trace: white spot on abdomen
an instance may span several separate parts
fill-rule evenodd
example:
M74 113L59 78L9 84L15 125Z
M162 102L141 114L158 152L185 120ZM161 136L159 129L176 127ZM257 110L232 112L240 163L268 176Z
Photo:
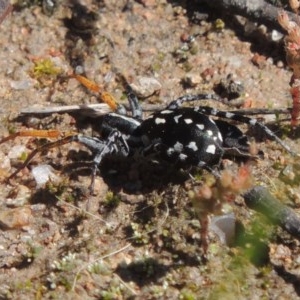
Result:
M183 144L179 142L176 142L173 147L175 151L179 153L182 152L183 148Z
M178 115L174 117L174 120L177 124L179 121L179 120L182 116L183 115Z
M220 132L218 132L218 137L221 142L223 142L223 138Z
M168 148L167 151L167 155L170 156L175 152L174 148Z
M162 118L156 118L155 120L155 124L162 124L166 123L166 120Z
M182 161L186 160L187 156L188 155L182 153L179 155L179 159Z
M195 142L193 141L191 142L186 146L189 148L193 150L193 151L197 151L198 149L198 148Z
M196 124L196 125L200 130L204 130L204 124Z
M190 124L193 123L192 119L184 119L184 121L186 124Z
M211 154L215 154L216 150L216 146L214 145L209 145L206 150L206 152Z

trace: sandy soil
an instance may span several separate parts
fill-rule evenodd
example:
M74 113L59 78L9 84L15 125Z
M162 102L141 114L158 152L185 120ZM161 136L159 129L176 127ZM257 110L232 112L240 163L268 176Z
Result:
M203 260L198 217L188 196L195 186L212 178L206 171L195 172L196 184L185 171L170 172L167 165L156 166L138 161L113 159L103 162L95 187L95 195L89 195L90 171L83 162L91 160L91 155L83 146L71 144L52 149L38 156L8 184L4 179L15 170L30 151L45 141L27 137L8 141L0 146L0 208L0 299L254 299L294 299L299 298L300 242L275 226L268 224L265 219L246 207L242 197L237 197L223 209L235 213L239 230L233 246L225 245L210 231L207 261ZM64 132L82 132L92 134L86 122L98 122L63 114L54 114L40 118L33 116L15 119L23 109L79 104L98 103L97 96L80 85L70 74L76 69L82 69L87 77L95 81L119 101L125 102L124 90L115 75L121 71L136 88L143 106L155 105L163 108L171 100L189 93L212 92L216 84L230 75L243 86L240 105L249 108L285 108L290 106L289 85L291 73L285 66L282 42L270 41L270 30L262 26L257 29L241 18L227 18L215 12L203 11L192 1L103 1L81 0L70 4L60 1L52 14L45 14L40 6L23 7L15 10L0 26L0 59L1 137L29 126L38 129L58 129ZM257 130L248 133L256 136L258 148L265 152L265 157L252 163L253 184L264 184L279 199L296 210L299 209L299 165L280 147ZM293 150L299 149L298 132L290 130L289 121L277 123L274 115L262 117ZM47 184L38 186L32 174L34 168L44 164L52 166L51 179ZM222 163L235 172L238 162L227 160ZM150 85L150 91L146 91L146 84L138 81L142 76ZM185 43L191 33L197 36L192 43ZM229 109L219 104L204 102L224 110Z

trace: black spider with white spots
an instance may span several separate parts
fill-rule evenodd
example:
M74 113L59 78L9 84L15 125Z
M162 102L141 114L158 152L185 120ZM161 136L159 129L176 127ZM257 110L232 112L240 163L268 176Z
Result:
M32 152L22 166L26 165L31 161L35 154L49 148L74 141L83 144L94 153L92 172L91 192L93 191L94 181L99 165L106 155L119 155L127 157L137 153L145 157L154 157L167 161L171 164L180 167L187 167L194 166L208 169L218 176L218 171L214 171L214 167L219 165L224 153L233 149L238 152L245 153L249 152L248 140L237 127L225 121L211 119L208 115L215 116L248 124L257 126L289 152L294 154L287 145L263 124L254 119L228 112L219 111L210 107L181 107L183 103L206 99L220 100L216 95L204 94L183 96L172 102L164 109L154 113L144 120L142 118L142 110L136 97L128 84L126 84L128 99L131 109L131 116L127 116L125 109L120 106L117 113L110 113L101 117L100 128L101 138L81 135L70 136L58 141L47 144ZM10 176L14 176L21 168Z

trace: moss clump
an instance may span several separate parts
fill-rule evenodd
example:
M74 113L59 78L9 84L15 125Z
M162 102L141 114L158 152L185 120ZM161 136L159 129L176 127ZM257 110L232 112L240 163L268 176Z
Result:
M52 60L48 58L44 59L42 59L34 61L34 66L32 70L30 72L31 77L32 77L38 80L41 85L46 86L50 85L57 77L59 75L63 72L60 68L56 67Z
M108 192L107 193L105 199L104 205L106 206L104 207L110 208L114 208L118 206L120 202L120 200L121 200L119 196L110 191Z

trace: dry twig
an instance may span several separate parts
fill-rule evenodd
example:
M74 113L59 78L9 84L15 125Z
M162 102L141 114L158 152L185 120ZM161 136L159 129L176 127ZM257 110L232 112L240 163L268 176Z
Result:
M272 28L282 31L282 29L279 25L277 20L278 12L279 8L263 0L198 0L199 3L204 2L211 7L224 11L228 14L235 14L243 16L250 20L264 24L269 26ZM298 16L295 14L290 12L286 12L290 20L296 21Z

